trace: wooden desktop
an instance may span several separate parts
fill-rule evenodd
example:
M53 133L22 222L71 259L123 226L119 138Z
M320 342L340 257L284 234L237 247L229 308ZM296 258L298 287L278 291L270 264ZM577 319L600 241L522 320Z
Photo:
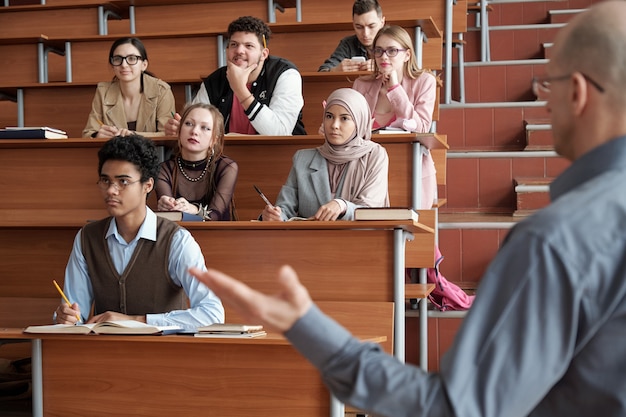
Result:
M188 416L211 415L226 417L296 415L300 417L341 416L331 405L332 400L317 371L282 336L270 333L265 337L250 339L223 339L197 338L187 335L155 336L65 335L26 335L19 329L0 329L0 340L31 340L33 347L33 416L109 416L113 414L153 417L180 415ZM388 333L393 312L392 303L360 302L322 303L319 307L352 331L362 340L378 343L388 347Z

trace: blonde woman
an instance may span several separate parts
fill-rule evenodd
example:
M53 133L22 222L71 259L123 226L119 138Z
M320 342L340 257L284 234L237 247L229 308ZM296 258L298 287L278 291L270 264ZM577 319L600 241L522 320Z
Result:
M374 40L372 51L375 61L375 70L373 75L358 78L353 84L353 88L363 94L369 105L374 120L373 130L389 126L420 133L429 132L431 125L433 112L436 100L436 78L429 72L418 67L411 39L406 30L399 26L392 25L381 28ZM430 152L425 153L422 162L422 205L421 209L430 209L434 200L436 188L435 168Z
M233 198L238 172L238 166L236 162L223 154L224 144L224 123L222 115L216 107L210 104L198 103L187 107L183 112L178 129L178 149L171 160L162 162L156 187L159 211L179 211L200 215L206 220L235 220Z

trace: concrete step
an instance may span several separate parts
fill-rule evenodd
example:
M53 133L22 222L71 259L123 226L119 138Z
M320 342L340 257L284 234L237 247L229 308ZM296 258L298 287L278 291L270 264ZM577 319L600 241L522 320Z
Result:
M570 21L573 17L587 10L586 7L582 9L569 9L553 10L549 10L548 15L549 13L549 22L557 24L562 23L566 23Z
M527 139L525 150L554 150L551 126L549 121L545 120L525 120L526 139Z
M513 60L482 62L478 61L466 62L465 67L465 79L474 81L465 83L465 103L494 102L516 102L533 101L536 97L532 94L531 83L532 77L545 73L545 65L548 61L544 59L530 59L526 60ZM458 86L453 85L453 89Z
M519 217L522 216L527 216L546 206L550 203L549 192L549 186L553 179L550 177L543 177L539 178L535 177L520 177L515 179L515 189L517 206L513 216Z
M500 214L486 213L462 213L440 212L439 221L439 243L444 259L440 266L440 270L445 277L465 289L476 288L487 267L501 246L510 229L523 218Z
M437 125L437 131L446 132L449 145L451 149L459 151L486 150L499 151L521 151L525 148L527 139L523 121L531 119L547 119L549 116L545 109L545 102L537 101L466 103L462 104L456 103L440 106L440 118ZM530 87L530 74L526 73L524 77ZM488 75L484 74L485 81Z
M551 57L552 50L553 44L552 42L544 42L542 45L543 54L545 59L549 60Z
M479 151L465 152L450 150L447 156L447 181L445 189L439 191L439 197L448 199L446 206L440 209L440 213L494 213L511 216L518 209L517 196L515 190L515 178L551 178L557 176L570 165L569 161L559 156L553 151L515 151L507 152Z
M541 43L553 41L557 31L565 25L563 24L531 24L529 25L513 25L491 26L489 30L491 50L491 61L504 60L542 58L542 54Z

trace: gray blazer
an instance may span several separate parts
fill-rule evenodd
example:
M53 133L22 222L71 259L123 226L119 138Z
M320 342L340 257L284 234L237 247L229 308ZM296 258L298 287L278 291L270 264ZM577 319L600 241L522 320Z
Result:
M306 149L295 152L293 159L293 164L286 183L281 189L275 204L281 208L283 221L293 217L309 217L314 215L321 206L332 200L327 162L325 158L315 149ZM388 157L384 148L379 145L369 155L365 156L367 165L367 177L364 186L354 201L346 201L347 206L346 213L339 219L344 220L354 220L354 210L359 207L381 207L386 206L388 187ZM343 182L343 177L337 191L337 195L340 195Z

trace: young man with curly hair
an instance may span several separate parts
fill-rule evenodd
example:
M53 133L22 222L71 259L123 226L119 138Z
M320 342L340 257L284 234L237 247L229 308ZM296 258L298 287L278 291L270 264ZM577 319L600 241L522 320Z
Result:
M302 78L294 64L283 58L271 56L268 46L271 35L269 27L260 19L250 16L243 16L230 23L228 29L228 40L226 52L227 64L205 78L193 101L214 104L224 116L226 133L255 134L281 136L306 134L301 118L304 101L302 91ZM166 124L166 134L176 137L180 116L177 115Z
M187 271L191 267L206 269L203 255L198 244L187 230L168 220L157 216L147 205L148 194L152 191L159 171L159 162L154 142L139 135L115 136L105 143L98 153L99 163L97 184L110 217L87 224L77 233L65 273L64 291L72 305L61 302L54 313L56 323L73 324L79 320L91 323L115 320L134 320L157 326L176 325L188 329L224 321L224 310L220 300L204 285L195 280Z

